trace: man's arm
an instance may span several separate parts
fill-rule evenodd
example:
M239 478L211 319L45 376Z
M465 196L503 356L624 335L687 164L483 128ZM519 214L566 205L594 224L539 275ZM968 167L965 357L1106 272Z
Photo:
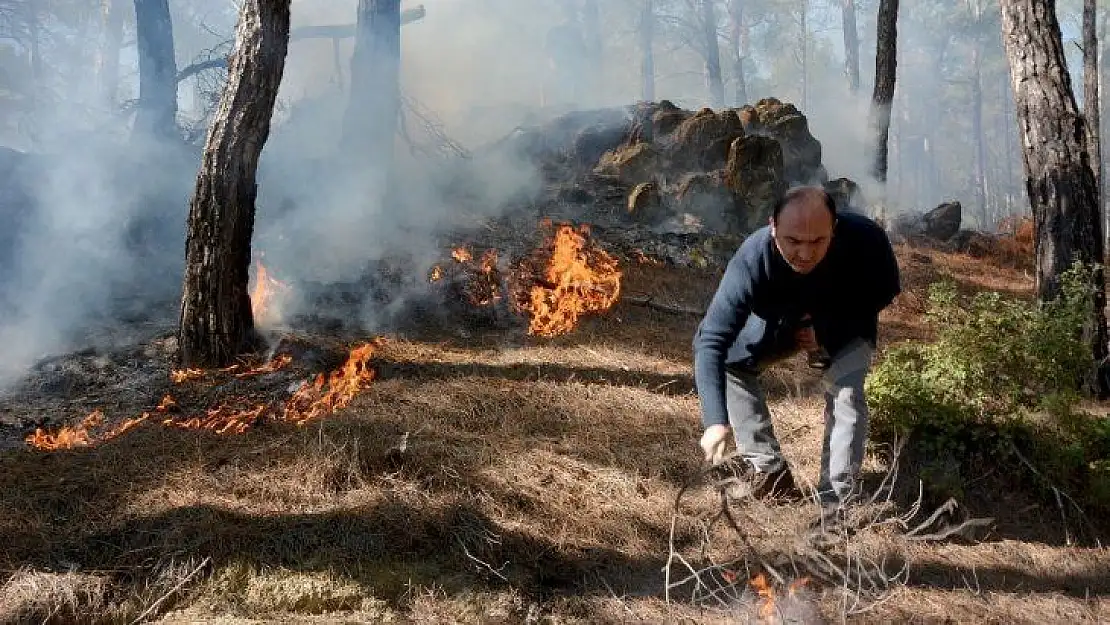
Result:
M900 275L898 264L892 245L885 231L880 229L878 233L876 268L877 272L876 290L874 303L874 311L876 315L890 305L901 292Z
M693 342L695 383L702 409L702 422L705 427L729 424L727 413L725 363L728 351L749 317L752 279L749 262L745 257L745 250L743 246L730 261L705 315L698 327Z

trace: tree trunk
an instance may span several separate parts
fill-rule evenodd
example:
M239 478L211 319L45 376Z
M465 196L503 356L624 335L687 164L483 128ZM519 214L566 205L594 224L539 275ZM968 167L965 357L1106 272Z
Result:
M1097 8L1097 0L1084 0L1083 17L1083 110L1091 168L1095 176L1096 202L1101 215L1103 193L1102 184L1101 165L1099 69L1099 45L1096 30Z
M855 0L842 0L842 26L845 51L845 70L848 81L850 93L854 94L858 92L860 84L859 42L856 19Z
M112 110L116 107L119 89L119 69L123 30L123 19L122 0L102 0L102 22L101 43L97 60L97 86L102 104L107 110Z
M365 178L369 170L382 184L390 178L393 166L394 142L400 114L400 0L359 0L355 46L351 61L349 102L344 121L344 155L353 168L353 175Z
M1060 275L1077 259L1085 263L1102 263L1103 247L1095 177L1087 150L1086 129L1074 97L1053 0L1001 0L1002 28L1020 132L1027 191L1032 208L1036 237L1037 293L1043 301L1058 295ZM1099 271L1089 322L1083 330L1097 362L1104 363L1107 353L1104 277ZM1103 394L1108 390L1103 375L1089 381L1089 386Z
M885 182L887 177L888 161L888 138L896 77L898 0L880 0L876 24L876 60L875 81L870 114L870 122L874 151L872 173L878 181Z
M655 72L653 51L655 23L654 0L642 0L641 12L638 32L641 55L641 72L642 100L652 103L655 99Z
M236 355L256 347L258 339L255 330L248 287L255 208L257 163L270 131L271 118L283 72L288 45L291 0L243 0L236 36L236 48L229 60L229 74L219 106L208 132L203 159L189 211L186 247L186 268L180 320L178 363L184 367L218 367L228 365Z
M801 84L800 106L802 111L808 111L808 4L808 0L800 0L800 36L799 38L801 58L800 64Z
M603 49L598 0L583 0L582 13L583 36L586 44L585 54L589 60L587 73L585 77L587 97L596 98L599 94L601 83L603 56Z
M139 75L139 102L133 129L134 134L157 138L176 137L177 91L177 75L172 21L167 0L134 0L136 23Z
M700 4L702 33L703 37L706 79L712 108L720 108L724 106L724 89L720 58L717 28L717 21L713 0L701 0Z
M734 106L740 107L748 103L744 62L747 55L748 38L744 23L743 6L744 0L730 0L728 5L730 33L729 39L735 84L734 91Z
M985 221L988 213L987 206L987 182L986 175L987 165L986 161L987 157L983 126L983 105L981 67L981 51L977 37L971 51L972 61L971 97L972 101L972 131L976 145L975 181L974 179L976 203L981 218Z

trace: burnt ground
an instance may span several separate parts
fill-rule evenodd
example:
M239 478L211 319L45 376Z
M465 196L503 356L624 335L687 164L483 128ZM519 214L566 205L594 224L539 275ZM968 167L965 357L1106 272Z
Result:
M291 355L291 363L272 371L256 368L267 359L177 382L171 380L172 331L154 326L134 347L90 350L44 362L23 387L0 402L10 448L0 452L0 571L0 622L128 622L145 613L165 622L477 622L488 623L747 622L760 603L743 581L760 569L775 579L781 612L834 622L1104 622L1110 618L1110 554L1090 541L1108 535L1104 521L1079 543L1068 544L1057 508L986 467L971 479L961 507L971 517L993 517L996 523L970 540L912 541L890 520L908 512L902 504L877 502L860 510L860 532L825 545L804 539L813 505L737 503L732 508L740 533L721 522L705 525L720 510L715 491L698 477L698 412L689 365L689 340L718 275L712 267L660 265L625 257L622 298L611 311L585 319L575 332L552 339L529 337L516 322L435 324L387 334L370 359L376 376L346 407L298 427L278 417L292 390L315 373L339 367L350 348L374 337L355 328L333 333L312 325L276 333L277 352ZM883 344L930 336L922 316L925 286L940 276L953 276L967 289L993 288L1028 296L1033 278L1020 266L935 249L898 247L907 292L883 316ZM793 361L769 374L769 395L782 445L804 481L815 482L821 438L820 402L805 366ZM125 434L91 446L59 451L33 451L19 441L36 427L78 422L96 408L113 424L147 412L154 416ZM172 427L217 406L246 409L260 404L271 408L242 434ZM672 552L700 571L703 587L679 586L666 599L664 570ZM890 469L889 441L874 440L865 469L876 485ZM788 600L780 584L804 577L809 581ZM711 563L726 563L740 584L730 584ZM672 561L672 581L685 576L682 566ZM911 484L916 478L909 466L897 478ZM176 405L158 410L167 393Z

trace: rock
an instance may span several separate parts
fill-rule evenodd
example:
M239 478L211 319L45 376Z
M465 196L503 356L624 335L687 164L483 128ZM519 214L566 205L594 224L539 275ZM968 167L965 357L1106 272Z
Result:
M606 152L601 158L594 170L596 174L611 176L630 186L650 181L659 170L661 161L659 153L653 145L648 143L637 143Z
M690 112L681 109L668 100L662 100L657 106L651 116L652 128L652 134L656 137L662 137L670 134L678 128L685 120L691 116Z
M834 200L838 212L851 212L862 213L866 203L859 186L853 181L847 178L842 177L826 182L823 186L825 190Z
M728 187L739 199L736 210L740 228L749 232L763 225L771 215L775 203L786 188L783 173L784 164L781 144L773 138L759 135L747 135L732 142L725 170L725 181Z
M637 222L653 223L664 217L665 212L658 183L651 181L638 184L628 196L627 205L627 211Z
M774 98L765 98L758 101L754 106L748 105L742 108L738 115L745 132L752 134L761 134L774 138L782 144L784 159L784 175L788 186L798 184L823 184L827 179L827 173L822 164L822 147L819 141L810 134L806 117L792 104L782 102Z
M960 202L954 201L944 203L929 211L922 216L924 236L940 241L946 241L956 235L960 230L962 219L962 207Z
M728 150L733 140L744 135L743 125L735 110L727 110L717 113L707 107L681 123L674 133L669 151L674 166L687 170L713 171L724 166L728 157Z
M597 125L585 128L576 135L571 146L572 157L575 164L582 168L593 168L599 161L605 153L620 147L628 133L629 127L626 123L615 125Z
M677 185L673 195L673 206L677 212L690 214L696 217L711 230L728 232L735 229L738 215L736 208L736 198L726 181L724 171L689 173L682 177Z

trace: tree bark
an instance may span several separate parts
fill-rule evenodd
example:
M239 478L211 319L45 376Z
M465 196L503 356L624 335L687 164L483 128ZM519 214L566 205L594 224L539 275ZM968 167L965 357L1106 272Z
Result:
M1041 300L1049 300L1059 293L1061 274L1077 260L1090 264L1103 262L1103 247L1095 177L1087 148L1087 131L1074 97L1053 0L1001 0L1002 29L1022 141L1022 153L1027 192L1032 208L1036 238L1036 289ZM1083 332L1098 363L1104 363L1107 353L1104 275L1099 271L1088 324ZM1103 375L1089 381L1088 386L1104 395L1108 389Z
M102 0L101 39L97 63L97 84L102 104L107 109L113 109L117 103L119 88L119 76L120 52L122 45L123 21L122 0Z
M172 21L167 0L134 0L136 23L139 75L139 102L132 133L157 138L176 137L177 91L177 75Z
M189 211L186 247L186 268L180 320L178 361L182 367L218 367L228 365L236 355L258 346L248 289L255 207L257 163L270 131L271 118L283 72L288 46L291 0L243 0L237 29L236 48L229 60L229 75L219 106L207 136L203 159Z
M1087 134L1088 151L1090 156L1091 168L1094 174L1096 190L1096 204L1101 212L1103 194L1101 168L1100 114L1099 43L1096 29L1097 11L1097 0L1084 0L1083 17L1083 112Z
M808 0L799 0L800 4L800 37L799 35L801 85L800 104L802 111L808 111Z
M842 0L842 26L845 51L845 71L848 81L850 93L854 94L858 92L860 85L859 41L854 0Z
M380 180L388 180L393 168L394 143L400 112L399 70L400 62L400 0L359 0L357 30L354 52L351 61L349 102L344 121L344 157L354 168L354 175L365 177L367 171L373 171Z
M873 140L874 156L872 173L878 181L885 182L887 177L888 163L888 139L891 116L891 111L896 81L898 0L880 0L876 24L876 61L875 80L870 115L870 124Z
M711 107L716 108L724 107L724 90L719 49L716 14L713 0L702 0L699 4L703 39L706 77L707 85L710 95Z
M748 37L744 22L744 0L730 0L728 5L729 21L729 34L730 54L733 66L733 76L735 81L733 102L735 107L740 107L748 103L744 63L747 53Z
M639 43L641 55L641 77L642 101L653 102L655 98L655 76L654 55L653 51L655 23L654 0L641 0L642 4L638 31Z

